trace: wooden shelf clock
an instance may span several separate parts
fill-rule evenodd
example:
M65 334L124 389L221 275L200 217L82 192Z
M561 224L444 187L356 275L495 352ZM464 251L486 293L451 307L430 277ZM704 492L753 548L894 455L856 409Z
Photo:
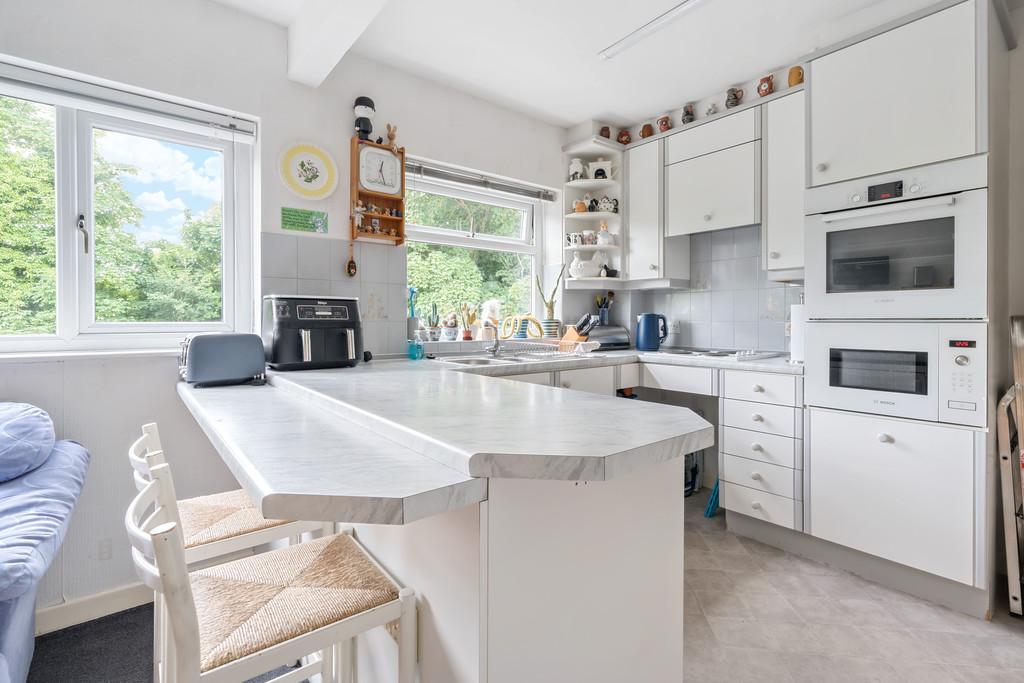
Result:
M350 189L351 212L350 216L352 240L376 241L399 245L405 241L405 148L365 141L354 135L351 141Z

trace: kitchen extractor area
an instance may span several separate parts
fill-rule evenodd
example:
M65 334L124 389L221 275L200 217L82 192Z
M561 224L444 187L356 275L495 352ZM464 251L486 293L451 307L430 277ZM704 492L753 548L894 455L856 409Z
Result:
M1024 681L1024 127L1024 4L1018 0L643 1L635 4L371 0L357 5L306 0L108 0L101 4L42 0L0 8L0 683L106 682L201 683L568 683Z

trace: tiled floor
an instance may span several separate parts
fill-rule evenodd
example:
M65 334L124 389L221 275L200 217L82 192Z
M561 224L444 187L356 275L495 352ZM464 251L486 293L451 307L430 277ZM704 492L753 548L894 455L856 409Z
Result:
M974 619L840 571L729 533L722 513L710 520L702 516L706 496L694 496L686 501L684 679L689 682L783 682L878 681L908 683L1024 682L1024 620L1010 618L1003 608L992 622Z

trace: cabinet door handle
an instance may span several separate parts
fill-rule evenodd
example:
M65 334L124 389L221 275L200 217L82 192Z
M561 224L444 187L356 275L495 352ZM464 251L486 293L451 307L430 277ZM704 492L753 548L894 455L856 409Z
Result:
M650 264L649 269L653 271L654 271L658 270L658 266L655 264Z
M816 171L821 172L825 172L829 167L827 163L818 163L815 167Z
M704 214L703 219L706 222L711 220L712 218L712 214L710 213L706 213L708 214Z
M764 393L765 389L762 385L761 385L756 384L752 386L752 391L756 393Z
M769 251L768 254L769 258L776 259L780 258L780 253L777 251Z
M752 442L751 447L750 447L752 451L759 452L764 450L762 445L758 443L754 442L753 444Z
M562 382L561 386L564 388L568 389L571 388L569 382Z
M759 414L755 413L751 415L751 419L756 422L763 422L764 420L763 416Z
M752 472L750 476L751 479L757 481L762 480L762 476L760 473L756 472Z
M751 503L751 508L755 510L761 510L762 506L759 502L755 501Z
M884 433L879 433L877 438L879 442L884 443L893 443L894 439L891 435Z

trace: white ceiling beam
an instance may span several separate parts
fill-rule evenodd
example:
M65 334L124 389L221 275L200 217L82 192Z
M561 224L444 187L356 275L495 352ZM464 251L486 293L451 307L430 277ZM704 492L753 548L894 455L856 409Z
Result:
M313 87L318 87L326 78L386 4L387 0L305 0L299 12L288 28L288 79Z

